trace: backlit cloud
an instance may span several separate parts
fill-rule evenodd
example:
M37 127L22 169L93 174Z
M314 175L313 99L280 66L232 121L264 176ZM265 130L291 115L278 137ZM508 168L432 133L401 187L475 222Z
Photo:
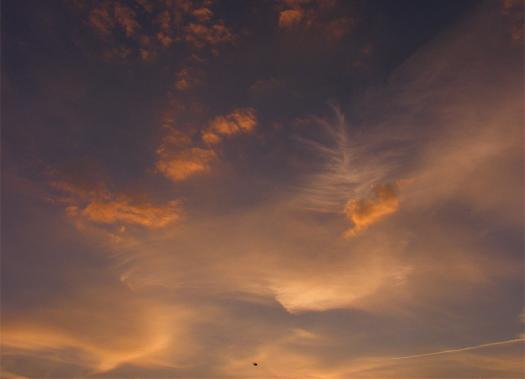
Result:
M97 224L126 225L136 225L147 228L162 228L178 220L182 212L180 202L176 200L157 205L143 200L135 200L123 194L114 194L107 190L104 185L90 186L84 186L62 180L53 180L48 184L58 192L50 197L51 201L66 204L66 213L71 217L84 219Z
M159 159L156 164L157 170L172 180L177 181L184 180L192 176L209 172L211 168L211 164L217 155L212 150L196 147L192 147L174 152L164 150L160 150L158 153Z
M299 24L303 18L304 17L304 13L302 10L298 9L289 9L287 10L281 11L279 14L279 26L283 28L287 28L292 27Z
M185 42L192 48L201 50L207 47L213 48L213 53L217 54L218 45L230 44L237 40L236 34L219 18L214 17L214 12L210 8L211 2L165 1L154 2L142 1L130 2L118 0L113 2L88 1L84 2L71 2L71 6L76 10L75 15L80 15L86 18L86 25L104 40L102 56L109 60L126 59L137 57L145 61L153 61L159 54L177 44ZM126 50L126 54L118 53Z
M383 185L377 185L372 188L370 197L352 200L346 204L345 211L346 216L354 225L345 232L345 236L350 237L355 236L373 224L398 210L399 206L398 186L394 183L388 183Z
M244 134L251 133L254 129L256 125L256 114L254 108L240 108L234 110L229 114L222 116L218 116L211 121L207 129L205 129L202 135L203 141L210 144L216 144L220 142L224 136L230 136L243 133Z
M45 2L33 2L5 1L2 6L6 58L2 86L2 155L1 376L8 378L239 378L262 377L342 379L457 378L519 378L523 376L523 52L511 36L510 3L434 2L362 3L333 0L226 1L216 0L140 0Z
M356 21L351 17L345 16L341 16L341 10L344 3L336 0L327 1L319 0L308 0L306 1L279 1L278 25L281 29L290 30L295 30L299 29L312 31L321 36L334 41L338 41L350 34Z

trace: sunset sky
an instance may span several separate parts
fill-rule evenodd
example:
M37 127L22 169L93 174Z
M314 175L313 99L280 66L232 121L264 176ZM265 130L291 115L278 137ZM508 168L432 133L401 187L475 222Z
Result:
M399 379L442 378L522 378L524 374L524 145L523 0L199 0L2 0L1 214L1 378Z

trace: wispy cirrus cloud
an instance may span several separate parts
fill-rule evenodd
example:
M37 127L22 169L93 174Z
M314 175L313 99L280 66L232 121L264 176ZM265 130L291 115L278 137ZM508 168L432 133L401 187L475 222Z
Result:
M136 11L138 28L117 20L113 2L108 3L108 35L100 30L100 39L129 39L130 54L154 62L169 47L184 43L193 56L170 67L171 57L157 66L141 62L114 71L119 94L128 93L129 74L139 81L154 78L142 87L131 81L130 88L159 93L147 100L141 92L122 108L131 114L123 123L114 113L116 97L104 98L95 122L92 102L88 102L86 129L75 130L80 117L55 118L41 128L20 122L8 127L8 141L18 128L39 146L57 140L51 159L59 168L69 163L70 171L53 172L43 180L16 180L35 168L24 164L2 183L3 208L7 214L2 243L2 375L72 377L203 377L224 378L261 376L342 379L350 378L493 377L522 377L522 295L523 171L521 57L512 45L498 4L489 4L472 18L436 38L362 99L356 93L350 105L343 102L330 116L310 116L318 109L304 92L296 95L301 107L284 100L283 109L296 107L301 115L295 122L280 121L275 140L254 137L277 120L272 111L227 96L217 99L213 85L209 93L191 83L196 62L216 46L208 36L221 8L207 2L117 2ZM333 1L286 0L267 10L267 30L276 27L276 11L296 10L304 13L299 21L277 35L299 31L318 32L325 42L329 22L340 19ZM283 64L252 77L240 71L232 73L244 87L238 91L271 98L281 83L293 84L296 66ZM223 66L241 67L266 53L262 51L229 54ZM77 155L104 166L104 181L76 163ZM183 39L191 23L207 27L194 29L197 46ZM172 72L157 92L148 87L163 72ZM154 33L144 34L144 14L154 15ZM246 168L227 171L228 159L240 161ZM75 110L81 100L57 101L59 108L68 103ZM77 152L80 140L87 140L87 148ZM72 141L71 156L61 152ZM103 150L96 144L110 140ZM207 71L208 79L222 82ZM345 231L356 238L343 238ZM53 131L62 121L66 126Z

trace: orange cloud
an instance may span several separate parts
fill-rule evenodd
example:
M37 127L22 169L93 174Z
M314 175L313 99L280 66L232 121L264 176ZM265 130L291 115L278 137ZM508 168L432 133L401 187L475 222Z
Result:
M234 35L222 22L218 22L209 26L196 23L192 23L187 26L185 39L193 46L197 48L202 48L207 45L215 45L227 43L232 43L235 39Z
M213 15L213 12L209 9L205 7L201 8L194 9L192 12L192 15L198 19L199 21L204 22L210 20Z
M224 116L219 116L212 120L207 129L202 134L203 141L210 144L216 144L221 142L223 136L227 136L242 133L249 133L253 131L256 125L256 114L254 108L238 108L229 114Z
M387 183L387 184L375 186L372 190L372 195L367 198L363 198L356 200L350 200L345 207L345 213L348 219L353 223L353 227L344 232L346 237L352 237L364 230L369 226L374 223L397 211L399 205L398 186L394 183Z
M174 181L181 181L195 175L204 173L209 171L211 162L215 159L216 155L212 150L204 149L196 147L194 147L174 152L164 150L160 151L159 155L159 159L156 164L156 169L167 177Z
M312 1L308 0L289 0L287 1L281 1L282 5L285 9L279 11L278 18L278 24L280 28L289 29L300 26L302 29L314 31L326 38L334 41L338 41L347 35L351 30L353 23L352 17L341 17L340 9L342 4L336 0L327 1L321 0L316 0Z
M84 367L93 373L107 371L127 362L142 362L146 364L157 360L166 349L177 350L173 342L185 332L180 326L189 324L189 311L184 309L163 306L134 297L127 291L122 291L122 287L97 287L98 291L77 290L75 298L63 299L38 309L30 314L12 315L3 320L2 351L14 351L25 354L37 354L44 358L50 355L62 363L73 362ZM79 353L73 356L66 353L68 349L73 349ZM97 316L93 317L94 308Z
M231 43L236 40L236 36L223 21L214 17L214 12L209 8L210 2L205 2L199 5L193 3L189 1L171 1L153 2L142 0L137 0L137 4L131 5L126 2L117 0L112 2L73 2L73 5L86 20L85 24L105 40L102 49L102 57L120 59L131 57L136 57L146 61L151 61L165 49L169 48L176 42L185 42L193 48L202 49L210 47L213 54L217 53L217 45ZM133 54L112 54L105 51L121 51L128 48ZM140 41L146 37L151 41L147 47ZM122 38L122 32L126 38Z
M177 181L185 180L195 175L206 173L210 171L212 162L217 158L217 154L210 145L217 145L222 142L223 137L244 133L245 134L252 132L256 125L256 111L252 108L239 108L226 115L218 116L211 120L207 128L197 136L192 136L193 132L189 131L185 132L175 129L173 116L167 115L163 118L163 126L168 130L156 152L158 157L156 165L156 170L172 180ZM186 82L182 81L180 85L185 89ZM207 143L208 147L202 147L202 143Z
M101 224L136 225L151 229L164 227L179 219L181 214L180 201L170 201L165 204L157 205L147 201L134 200L125 195L112 193L102 184L78 184L62 180L52 180L48 184L61 194L51 197L51 201L65 204L67 214L72 217L79 217L88 221Z
M125 5L121 4L120 2L116 2L114 6L114 10L115 18L117 22L125 32L126 36L131 37L135 32L139 26L138 22L136 20L136 16L134 11L130 8Z
M179 202L172 201L160 207L147 203L141 203L135 204L125 197L119 197L111 201L95 201L91 202L82 210L75 208L68 208L70 214L74 215L79 214L94 222L106 224L114 224L118 223L138 225L149 228L162 228L175 221L180 217L180 211Z
M300 9L289 9L287 10L281 11L279 14L279 20L278 22L280 27L285 28L289 28L298 25L302 20L304 16L304 11Z
M105 185L99 183L86 185L72 182L61 179L53 179L48 184L54 189L62 193L67 193L70 197L61 196L59 201L68 203L75 200L72 199L80 199L85 200L97 198L97 199L108 200L111 198L111 194Z
M114 22L112 17L107 6L101 5L91 10L88 17L88 24L96 31L102 35L106 36L110 35L114 26Z

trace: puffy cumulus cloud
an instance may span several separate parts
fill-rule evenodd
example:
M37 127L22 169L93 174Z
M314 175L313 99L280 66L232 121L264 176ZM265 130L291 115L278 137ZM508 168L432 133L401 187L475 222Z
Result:
M257 123L255 110L252 108L239 108L226 115L217 117L212 120L209 125L208 128L203 131L202 136L203 141L210 144L216 144L220 142L224 136L230 136L242 133L246 134L252 132L255 128Z
M158 151L159 158L156 164L156 169L167 177L174 181L181 181L198 174L202 174L210 171L212 162L216 157L215 152L211 150L197 147L192 147L178 151L169 151L165 149Z
M345 208L345 215L354 225L344 233L346 237L351 237L358 234L373 224L381 220L387 216L397 211L399 207L399 202L398 185L395 183L387 183L374 186L369 197L348 201Z

